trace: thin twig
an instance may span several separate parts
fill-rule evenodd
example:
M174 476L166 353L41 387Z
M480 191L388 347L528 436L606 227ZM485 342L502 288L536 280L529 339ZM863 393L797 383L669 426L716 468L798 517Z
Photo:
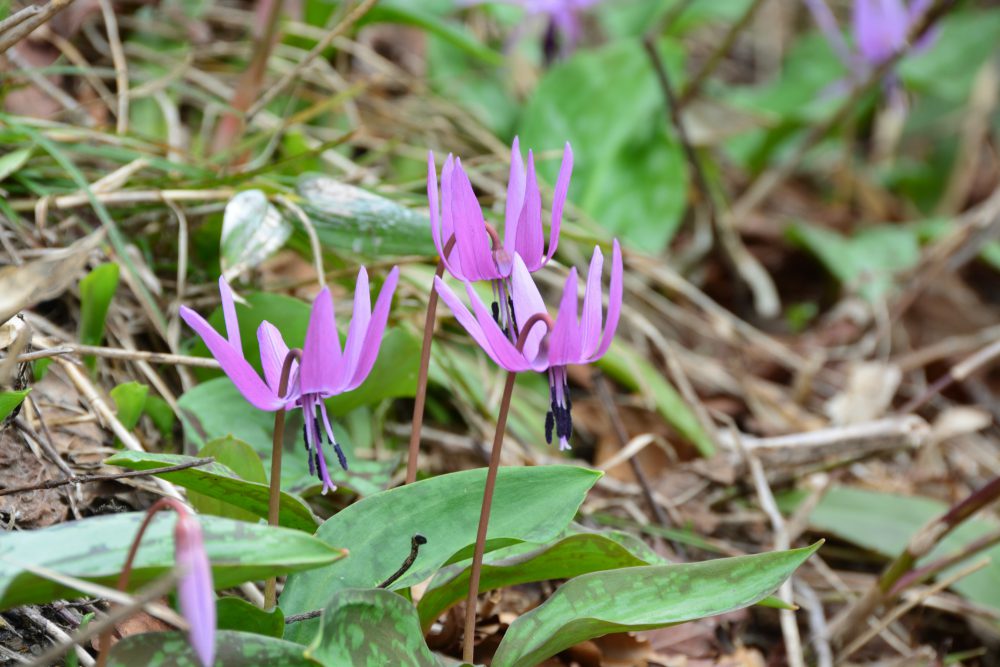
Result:
M24 19L16 21L14 26L8 29L6 33L0 40L0 54L4 53L14 45L29 35L35 30L71 4L74 0L51 0L48 4Z
M955 382L964 380L976 371L1000 357L1000 337L997 340L952 367L949 371L939 378L921 394L913 398L900 409L900 413L907 414L914 411Z
M31 606L25 606L19 609L24 615L41 628L54 639L63 645L73 645L76 654L81 664L85 667L91 667L95 665L95 661L91 655L78 644L74 645L72 639L64 630L47 618L42 615L38 610Z
M375 4L376 0L363 0L315 45L302 59L275 84L267 89L259 99L248 109L246 115L247 121L257 114L269 103L286 89L291 83L299 78L303 70L332 45L333 41L356 22Z
M126 134L128 130L129 112L129 79L127 62L119 33L117 21L111 0L99 0L100 7L107 32L108 42L115 71L117 94L116 127L116 133L120 135Z
M143 608L147 604L160 598L173 588L177 580L177 572L171 572L142 589L133 596L131 604L115 608L101 619L93 621L73 634L68 642L54 646L37 658L31 663L32 667L46 667L57 660L74 645L82 645L96 635L114 627L119 623Z
M629 442L628 432L622 419L609 387L609 383L600 371L594 371L593 378L598 397L603 404L619 443L619 447L625 448ZM675 528L663 509L654 499L652 488L637 456L629 456L628 461L639 485L646 503L658 523L665 528ZM670 544L675 553L682 557L686 557L686 551L682 545L671 539Z
M104 358L119 359L129 361L144 361L154 363L172 364L216 369L220 368L219 364L215 359L146 351L134 351L108 347L94 346L71 343L54 347L50 347L17 356L17 362L22 363L52 357L70 354L83 356L90 355Z
M703 84L714 71L725 55L728 54L739 35L743 32L758 10L763 4L765 0L755 0L747 7L743 14L730 28L718 46L708 59L691 79L680 95L678 102L678 108L683 108L698 95Z
M163 474L207 465L215 461L214 457L206 457L171 466L152 469L109 474L77 475L58 480L51 480L27 486L7 489L0 489L0 496L11 495L41 490L52 489L71 484L77 484L107 481Z
M12 14L0 22L0 34L12 29L31 17L35 16L42 11L42 7L37 5L31 5Z

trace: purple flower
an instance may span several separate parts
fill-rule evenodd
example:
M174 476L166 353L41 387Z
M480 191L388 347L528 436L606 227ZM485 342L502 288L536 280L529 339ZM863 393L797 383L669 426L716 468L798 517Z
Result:
M292 361L289 384L284 396L278 393L281 371L289 349L276 328L267 321L262 322L258 330L261 363L264 373L263 381L244 357L231 288L220 277L220 287L227 337L223 338L205 319L187 307L181 307L180 315L201 337L226 374L249 403L262 410L302 408L305 416L304 435L311 474L315 474L323 484L323 492L336 489L329 476L325 456L322 450L322 433L326 434L328 444L332 445L342 467L347 470L347 460L333 434L324 399L355 389L370 373L378 353L387 320L392 297L398 281L398 268L392 268L382 288L372 311L367 272L363 266L359 271L355 291L352 318L342 351L336 324L332 296L326 287L314 299L300 364Z
M931 0L915 0L907 7L903 0L855 0L852 15L852 27L858 50L856 55L851 53L838 28L831 12L824 0L805 0L809 9L821 30L841 59L857 76L863 76L871 69L877 67L906 47L909 32L931 4ZM933 39L933 34L924 36L916 46L924 49Z
M573 51L581 36L581 16L583 12L599 2L601 0L505 0L509 4L518 5L524 9L528 17L543 17L548 21L543 45L547 61L551 61L555 55L566 56ZM465 0L464 4L480 4L488 0Z
M436 290L460 323L497 365L511 372L535 371L548 373L550 389L550 409L546 418L546 440L551 443L554 429L562 450L569 448L568 440L572 433L571 406L566 370L566 365L591 363L602 357L609 347L618 324L622 300L622 261L620 247L616 239L613 245L613 256L606 316L602 318L602 286L603 256L599 248L595 249L589 268L582 310L582 316L578 317L578 284L576 268L571 269L564 286L557 317L552 319L525 263L517 252L514 256L511 280L514 323L513 331L501 328L467 280L464 285L473 309L471 313L456 294L438 277L435 281Z
M216 610L211 567L204 548L202 532L197 517L185 511L179 511L175 527L175 561L180 574L177 591L181 611L189 625L189 640L203 667L209 667L214 663L216 623Z
M490 280L494 291L493 314L507 328L512 317L510 306L510 279L513 254L519 253L529 271L535 271L545 265L553 256L557 248L562 215L573 166L573 155L570 145L566 143L554 194L548 244L546 249L543 229L541 198L535 171L533 153L529 150L526 170L519 148L519 140L515 137L511 151L511 163L505 209L503 239L492 225L485 220L469 179L459 159L449 155L441 171L440 199L433 153L429 153L427 186L433 241L448 271L459 280L471 281ZM453 236L455 245L446 253Z

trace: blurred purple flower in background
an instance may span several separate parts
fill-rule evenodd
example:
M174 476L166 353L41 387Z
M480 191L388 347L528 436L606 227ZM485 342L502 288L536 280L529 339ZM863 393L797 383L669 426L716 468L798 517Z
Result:
M847 45L825 0L804 0L807 6L824 35L842 60L859 79L906 47L909 32L931 4L931 0L913 0L908 7L903 0L855 0L852 13L852 29L858 50L854 54ZM934 40L933 32L929 32L914 46L918 49L925 48Z
M607 315L602 319L602 291L603 256L599 248L595 248L588 272L582 316L578 317L578 281L575 267L571 269L565 283L557 317L552 319L525 263L518 254L514 254L511 281L513 310L515 315L514 338L496 322L468 281L464 284L472 309L471 313L456 294L438 277L435 281L436 289L458 321L499 367L512 372L534 371L547 373L550 387L550 409L546 417L546 440L551 443L554 430L562 451L569 448L568 440L572 433L571 403L566 372L566 365L591 363L602 357L609 347L617 327L621 308L623 271L620 245L614 240Z
M187 511L178 511L174 532L175 542L175 560L180 576L177 587L178 599L182 614L189 624L189 641L203 667L209 667L214 663L216 624L216 607L211 567L204 546L202 530L196 517Z
M505 3L522 7L526 13L526 22L536 17L545 18L546 24L542 46L546 62L551 62L557 57L566 57L574 50L582 34L582 14L602 0L500 0ZM465 0L461 3L467 5L482 4L491 0ZM520 34L524 28L519 28L514 34Z
M287 389L283 397L278 394L281 372L289 349L278 330L269 322L263 321L258 330L261 363L266 383L244 357L232 293L227 283L220 278L220 291L227 334L225 339L202 317L187 307L180 308L180 315L201 337L226 374L245 398L258 409L270 411L300 407L305 414L304 435L311 474L315 474L323 484L323 492L336 489L329 476L325 457L322 450L322 434L326 434L328 444L332 445L342 467L347 470L347 460L333 434L324 399L355 389L363 382L370 372L378 355L394 291L398 282L398 268L393 268L383 286L372 311L366 268L361 267L356 281L352 318L342 352L334 312L334 304L328 288L324 288L314 299L300 364L293 361Z

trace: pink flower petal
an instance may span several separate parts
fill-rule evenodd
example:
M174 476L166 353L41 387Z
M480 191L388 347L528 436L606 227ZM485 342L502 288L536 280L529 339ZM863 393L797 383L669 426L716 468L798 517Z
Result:
M566 200L573 167L573 153L568 141L564 148L564 153L554 193L548 250L543 264L551 260L557 249L564 205Z
M511 165L508 183L505 213L504 248L509 252L513 252L516 244L516 235L519 217L522 209L525 192L525 166L519 148L519 139L515 136L511 150Z
M527 171L525 200L518 223L515 247L516 252L520 254L530 272L536 270L541 266L542 262L544 239L541 217L541 200L534 163L533 152L529 150Z
M553 329L550 335L549 357L549 365L558 366L580 362L580 350L581 342L580 327L577 315L577 271L574 266L570 271L565 282L559 310Z
M483 215L468 177L461 165L460 159L456 159L452 179L452 193L455 218L454 220L457 250L461 259L462 268L466 279L479 280L486 280L500 277L492 254L490 238L486 230Z
M206 320L189 308L182 306L180 310L180 316L202 339L215 359L219 362L224 372L231 380L247 401L259 409L267 411L273 411L282 405L283 401L274 394L245 359L242 353L214 330Z
M214 663L217 619L215 597L210 563L205 550L201 527L194 516L186 513L179 513L175 528L175 561L181 575L177 585L178 599L182 614L189 624L189 641L203 667L209 667Z
M304 343L300 376L300 389L303 394L313 393L332 394L335 390L334 382L341 359L340 342L335 319L333 299L328 288L324 288L314 299Z
M580 327L581 333L581 347L580 354L582 358L587 359L595 352L600 342L602 321L602 287L601 282L603 266L603 256L599 247L595 248L589 268Z
M292 381L296 378L298 364L293 360L289 375L289 379L284 394L279 394L280 380L283 366L289 350L277 328L267 321L263 321L260 325L257 332L261 362L267 383L274 394L281 396L287 400L293 400L298 392Z
M339 392L349 382L358 366L366 341L368 329L372 316L368 276L365 267L361 267L355 286L354 305L349 331L345 343L343 359L338 376L335 382Z
M345 391L353 389L360 385L369 374L377 357L386 325L393 296L398 283L399 273L398 267L394 267L390 272L381 289L368 324L360 354L358 358L356 367L347 386L340 390Z
M515 318L517 322L519 331L523 331L524 326L533 315L547 312L543 299L532 279L530 273L518 253L514 255L511 283L512 299L514 304ZM539 349L542 341L548 332L547 325L535 325L527 335L523 349L524 356L530 360L535 360L539 355Z
M492 314L475 292L471 283L466 282L466 290L474 313L488 345L483 348L499 366L509 371L519 372L528 370L533 367L525 357L507 337L494 320Z
M227 335L230 344L243 356L243 351L238 320L235 309L233 293L230 287L221 275L219 281L219 286L223 312Z
M609 304L601 344L596 353L584 361L588 362L595 361L604 355L611 343L618 325L623 297L623 267L620 246L616 238L613 243L613 251L612 266L609 290Z

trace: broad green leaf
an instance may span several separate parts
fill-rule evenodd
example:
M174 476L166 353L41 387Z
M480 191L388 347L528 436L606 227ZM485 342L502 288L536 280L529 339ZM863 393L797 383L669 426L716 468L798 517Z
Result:
M220 630L216 636L216 659L213 667L260 667L266 665L285 667L324 667L321 663L305 656L303 647L280 639L242 632ZM186 635L179 632L152 632L127 636L113 646L109 656L108 667L135 667L140 664L146 667L203 667L190 645Z
M419 667L441 667L425 643L415 610L410 602L396 593L379 589L344 589L336 592L324 610L320 632L309 646L306 655L317 658L326 665L335 665Z
M248 270L257 266L280 249L292 234L292 225L275 206L268 201L266 196L261 190L248 190L236 194L225 206L220 242L220 260L223 275L229 280Z
M816 256L830 273L845 287L872 301L883 299L893 287L896 274L915 265L921 256L916 231L911 228L887 225L864 228L852 237L846 238L837 233L818 226L797 223L788 228L787 233L792 240L800 244Z
M820 545L816 544L808 548L692 563L646 566L581 575L564 584L543 604L515 620L508 629L492 661L493 667L531 667L574 644L611 633L648 630L715 615L749 606L765 598L777 589Z
M420 533L427 538L411 568L390 587L395 590L409 587L431 576L443 565L471 554L479 519L486 468L439 476L394 489L363 499L341 511L323 524L315 535L321 539L349 546L352 554L342 562L307 575L289 577L279 602L286 615L324 608L333 592L348 588L368 588L376 586L396 571L409 553L412 534ZM588 491L601 475L597 472L573 466L538 466L500 469L495 492L487 542L488 551L522 541L544 542L556 537L572 520ZM301 622L286 630L286 637L298 641L309 641L315 631L315 623Z
M79 282L81 307L79 332L81 343L88 345L99 345L103 338L107 313L119 281L119 266L114 263L106 263L96 267Z
M267 484L244 480L223 464L215 462L203 466L193 467L174 472L157 475L170 482L216 499L224 500L251 513L255 517L267 519L269 499L269 488ZM122 451L104 462L109 465L116 465L138 470L146 470L189 462L192 457L178 455L128 451ZM315 532L317 522L308 506L298 497L282 491L279 520L282 525L309 533Z
M263 609L241 598L230 596L219 598L216 603L217 619L217 629L221 631L230 630L251 633L270 637L281 638L284 632L284 617L280 609L276 607L269 611Z
M905 548L910 538L928 522L948 510L948 505L928 497L899 495L855 488L835 487L828 491L809 517L810 524L814 529L826 532L888 557L895 557ZM995 546L983 552L991 561L988 566L961 579L952 588L972 601L1000 611L1000 546ZM921 564L960 552L967 545L997 531L1000 525L993 516L982 514L965 522L945 538L941 543ZM798 495L788 495L780 501L783 509L793 509ZM965 565L961 563L944 571L944 577Z
M615 234L628 243L655 253L663 248L673 235L686 204L687 176L679 146L666 133L666 117L663 110L663 100L648 57L638 40L621 40L594 51L580 51L547 72L530 98L520 123L521 147L534 149L536 155L545 150L560 153L564 142L569 141L576 154L569 198L602 224L609 235ZM660 46L670 69L680 75L683 52L675 42L663 41ZM538 162L538 173L554 184L559 167L559 159Z
M18 390L4 391L0 392L0 421L6 419L21 403L31 390L31 388L27 388L22 390Z
M267 485L267 476L260 458L257 453L249 444L231 436L227 436L209 441L197 454L198 458L213 457L216 463L225 466L242 480ZM260 515L241 508L229 502L224 498L218 498L198 493L189 489L188 501L200 513L226 517L246 521L256 522Z
M555 579L565 579L592 572L638 566L664 562L640 540L624 533L606 533L580 532L568 535L548 544L522 543L494 551L485 557L481 573L480 590L485 591L525 583ZM421 624L426 629L447 609L467 596L469 585L471 560L462 563L448 566L438 572L417 605Z
M323 245L366 256L420 255L433 256L436 252L430 233L429 218L386 198L324 176L309 175L299 180L297 190L302 199L300 206L309 216Z
M611 377L629 389L642 391L653 402L661 416L705 456L709 457L714 454L715 448L711 439L705 432L697 418L684 400L662 374L632 348L616 340L612 345L605 356L597 362L599 367Z
M0 542L0 610L27 604L40 604L77 595L72 589L27 571L22 565L33 565L108 586L115 585L133 538L145 515L141 511L90 517L37 530L8 533ZM247 523L209 516L200 516L206 551L211 562L215 588L220 589L246 582L327 565L343 557L343 552L302 531ZM139 547L129 586L134 590L174 567L174 517L164 513L153 520Z
M153 423L161 434L168 439L172 439L175 415L170 405L163 399L158 396L147 394L146 400L144 406L144 413L149 416Z
M115 404L117 417L127 429L131 430L136 426L143 412L146 403L149 386L138 382L129 382L118 385L108 393Z
M6 153L0 157L0 182L17 172L28 160L31 156L33 149L29 147L15 150Z

